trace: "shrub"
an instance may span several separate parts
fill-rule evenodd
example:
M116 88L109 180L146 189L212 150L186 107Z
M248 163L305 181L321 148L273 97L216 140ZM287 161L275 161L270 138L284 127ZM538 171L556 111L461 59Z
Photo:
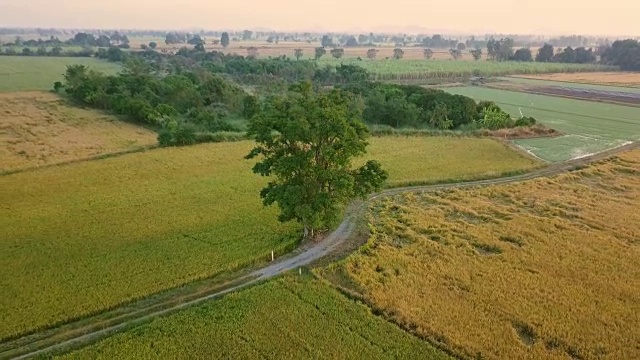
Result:
M516 127L525 126L531 126L536 124L536 122L535 118L531 117L527 117L523 116L516 120L515 125Z
M195 144L197 139L196 134L196 129L194 125L187 123L183 123L178 125L178 126L173 134L174 141L176 146L184 146L191 145Z
M509 128L514 126L514 123L510 116L505 112L499 109L491 108L485 108L483 111L484 116L481 122L482 126L487 129L494 130L504 128Z
M159 145L163 147L172 146L173 144L173 140L174 136L171 130L170 130L166 128L161 130L160 130L158 134L158 141Z

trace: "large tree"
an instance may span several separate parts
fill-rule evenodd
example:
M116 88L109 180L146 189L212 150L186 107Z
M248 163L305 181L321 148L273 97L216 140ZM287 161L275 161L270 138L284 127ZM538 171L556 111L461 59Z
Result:
M225 49L230 43L230 41L228 32L224 32L221 34L221 38L220 42L221 44Z
M314 56L317 61L319 59L326 54L326 49L323 47L316 47L314 51Z
M544 46L539 49L535 59L536 62L550 62L553 60L554 54L554 49L552 45L548 44L544 44Z
M330 51L330 52L332 56L336 59L339 59L343 57L344 53L344 49L340 48L335 48Z
M296 60L299 60L303 55L303 49L299 48L295 48L297 49L294 49L294 55L296 58Z
M393 51L393 55L394 59L399 60L403 58L404 56L404 51L400 48L395 48Z
M602 62L606 64L620 66L622 70L633 71L640 71L640 43L636 40L628 39L626 40L619 40L614 42L611 47L607 47L603 52L602 57Z
M513 56L513 60L515 61L524 62L529 62L533 61L532 53L530 49L528 48L521 48L517 50L516 50Z
M354 95L337 89L329 91L314 91L310 82L293 85L287 95L268 98L250 122L248 133L256 138L257 145L246 157L250 159L259 157L260 161L253 168L254 173L270 177L271 181L260 193L265 207L277 203L281 211L278 220L283 221L297 220L303 225L305 237L313 235L315 231L325 229L336 223L345 205L354 198L364 196L379 189L387 178L387 174L376 161L369 161L363 166L354 169L353 160L366 153L368 129L361 119L361 108L354 105Z

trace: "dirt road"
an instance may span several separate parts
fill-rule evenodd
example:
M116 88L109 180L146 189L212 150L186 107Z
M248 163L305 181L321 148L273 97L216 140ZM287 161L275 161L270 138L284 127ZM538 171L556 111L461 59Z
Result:
M362 212L365 203L359 206L353 206L348 212L339 227L321 241L305 245L284 259L254 271L235 280L233 285L224 289L201 295L196 294L187 301L180 301L176 304L156 310L158 304L151 302L141 309L137 308L127 316L117 315L123 321L98 322L98 325L84 320L74 327L73 324L12 340L0 344L0 359L24 359L77 347L125 329L145 322L156 317L168 314L226 294L274 277L284 272L297 269L309 264L330 254L353 235L358 217ZM367 201L408 192L425 192L453 188L496 185L523 181L550 176L573 170L597 161L605 159L618 153L640 147L640 143L636 142L597 154L563 163L554 164L532 172L516 176L486 180L391 189L370 196Z

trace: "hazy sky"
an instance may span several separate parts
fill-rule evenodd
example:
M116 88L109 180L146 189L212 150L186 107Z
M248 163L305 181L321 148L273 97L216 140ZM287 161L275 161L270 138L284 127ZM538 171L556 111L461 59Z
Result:
M355 0L316 0L312 1L290 0L98 0L0 0L0 26L47 27L178 29L223 29L268 28L279 30L395 30L413 32L419 30L458 33L519 33L614 34L640 36L640 0L438 0L401 0L379 1Z

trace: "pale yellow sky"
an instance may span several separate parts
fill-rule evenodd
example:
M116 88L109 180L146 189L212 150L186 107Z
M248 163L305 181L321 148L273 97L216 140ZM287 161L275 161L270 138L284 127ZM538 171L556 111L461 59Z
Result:
M481 0L408 0L378 1L354 0L317 0L308 2L297 0L247 0L241 1L197 0L0 0L0 26L87 28L220 29L268 28L276 30L355 30L370 31L395 30L409 32L489 33L584 34L623 35L640 36L640 0Z

